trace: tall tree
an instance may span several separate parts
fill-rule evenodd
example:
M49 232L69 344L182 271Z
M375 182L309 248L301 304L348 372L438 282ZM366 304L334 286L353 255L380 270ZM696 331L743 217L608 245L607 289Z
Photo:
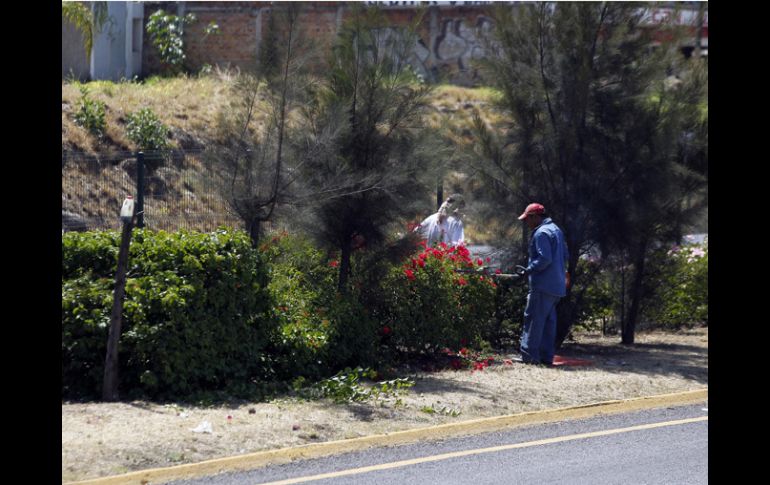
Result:
M218 172L220 189L232 210L244 223L254 246L258 244L264 222L273 220L278 206L291 200L290 188L297 178L292 156L287 150L287 138L291 129L289 120L291 111L301 105L310 80L305 74L304 64L313 54L313 50L301 36L299 25L302 6L299 2L272 7L271 33L278 41L271 44L271 56L261 56L255 72L242 74L233 82L231 104L219 111L216 128L216 141L206 156Z
M421 117L431 87L420 82L407 61L415 42L414 28L397 30L389 26L379 9L354 5L348 18L341 28L332 51L322 90L317 93L316 102L307 106L305 116L307 126L303 143L305 181L312 198L305 212L310 216L310 231L323 244L340 252L338 290L346 293L352 251L360 243L375 247L386 240L389 233L397 231L393 224L414 213L409 210L435 185L435 176L429 169L430 162L443 152L429 145L430 135L422 129ZM432 180L430 186L426 186L424 179Z
M516 7L498 6L492 13L496 25L488 41L487 76L501 92L500 104L509 117L509 125L499 134L477 120L476 130L479 137L480 167L511 214L533 201L541 201L564 230L569 252L568 268L576 284L559 305L557 342L560 346L574 322L581 299L592 276L577 273L579 256L599 244L605 257L618 248L632 252L639 278L643 278L644 253L651 243L662 236L651 220L661 221L663 211L670 217L678 199L675 164L681 147L677 142L688 130L682 103L667 101L674 91L664 93L662 86L670 66L673 43L657 46L644 23L646 5L608 2L563 2L530 4ZM700 90L694 83L688 95L694 102Z

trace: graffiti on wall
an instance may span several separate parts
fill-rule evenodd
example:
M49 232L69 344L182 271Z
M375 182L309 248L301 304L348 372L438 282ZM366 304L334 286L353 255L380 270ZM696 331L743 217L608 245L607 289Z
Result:
M478 34L485 36L490 32L492 27L491 20L484 16L478 16L474 27L469 27L464 19L445 19L442 24L440 34L435 41L434 52L437 65L445 65L456 66L457 71L464 72L472 69L472 60L483 58L484 48Z
M466 19L460 18L444 19L441 23L440 30L430 37L434 38L433 45L429 46L430 39L416 39L411 49L411 53L407 61L418 75L429 81L434 82L442 79L452 82L470 82L477 78L477 73L472 64L473 59L481 59L484 55L484 48L479 36L484 36L491 31L492 25L490 18L480 15L473 26L469 26ZM381 38L381 42L393 42L394 36L401 38L401 29L388 27Z

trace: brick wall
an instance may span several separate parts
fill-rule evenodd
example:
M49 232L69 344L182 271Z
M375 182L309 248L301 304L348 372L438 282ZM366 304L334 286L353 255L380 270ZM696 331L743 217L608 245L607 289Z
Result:
M151 14L160 8L175 14L195 13L199 20L185 29L185 50L188 70L196 71L206 64L246 68L253 66L261 37L265 33L270 12L270 2L146 2L145 7L145 24ZM460 84L471 84L477 76L470 59L481 56L482 52L474 33L474 28L490 23L481 7L455 7L432 7L427 10L418 30L420 41L415 47L412 62L418 72L431 80L443 80ZM317 45L329 48L339 25L350 13L350 7L343 2L314 2L306 5L300 23L300 30ZM403 26L413 22L419 12L411 8L390 8L383 11L394 27ZM145 35L142 70L144 76L159 72L161 68L157 53ZM220 26L221 34L205 36L204 29L211 20Z

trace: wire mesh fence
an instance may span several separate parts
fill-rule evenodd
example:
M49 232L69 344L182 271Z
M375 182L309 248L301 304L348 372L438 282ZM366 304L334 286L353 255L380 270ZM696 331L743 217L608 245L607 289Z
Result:
M203 149L186 150L144 151L144 223L146 228L171 231L182 229L201 231L211 231L221 226L241 227L240 220L230 210L218 187L216 175L202 158ZM83 230L116 229L120 228L119 213L122 202L126 196L131 195L138 200L138 161L136 152L115 152L90 154L81 152L65 151L62 155L62 230Z

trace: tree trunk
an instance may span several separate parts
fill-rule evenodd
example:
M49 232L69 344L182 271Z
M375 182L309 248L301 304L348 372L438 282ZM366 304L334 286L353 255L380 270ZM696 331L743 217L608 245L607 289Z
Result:
M352 251L350 239L343 243L341 248L340 266L338 282L338 291L342 294L347 294L347 286L350 269L350 261Z
M251 222L249 226L249 233L251 241L252 248L257 248L261 237L261 220L254 218Z
M634 277L631 290L631 302L626 321L622 324L622 344L627 345L634 345L634 337L642 296L642 287L647 248L647 242L645 238L639 244L634 264Z

